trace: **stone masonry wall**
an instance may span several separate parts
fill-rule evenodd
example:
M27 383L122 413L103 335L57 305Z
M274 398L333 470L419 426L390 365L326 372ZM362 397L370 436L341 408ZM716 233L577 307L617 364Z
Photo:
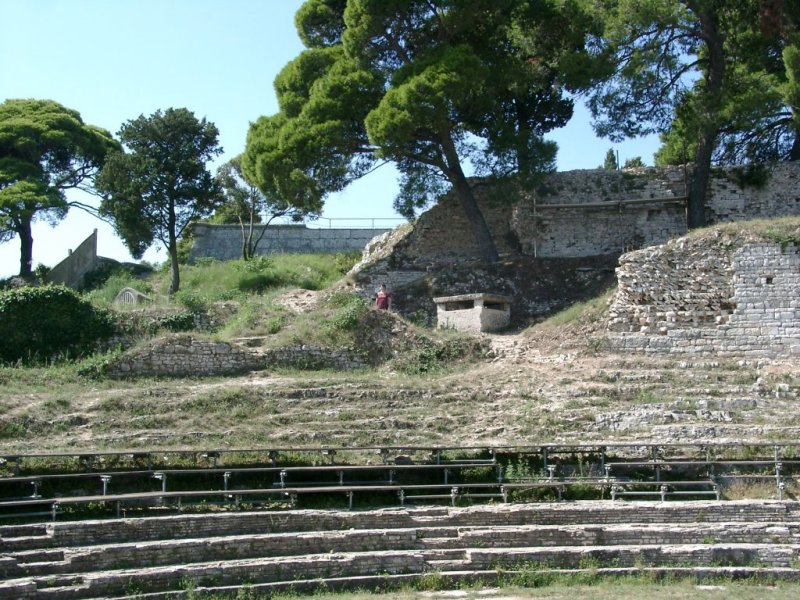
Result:
M258 245L258 254L281 253L324 253L362 251L368 242L376 236L385 233L388 229L341 229L309 228L304 225L270 225ZM214 225L201 223L192 227L192 234L194 241L189 257L190 262L201 257L211 257L221 260L230 260L240 258L242 245L241 228L237 225ZM257 237L263 227L257 227L255 235Z
M609 328L614 333L609 340L614 349L646 352L767 356L800 356L800 248L792 244L753 242L741 245L717 232L717 239L700 243L684 239L659 247L638 251L622 257L617 271L619 288L610 309Z
M619 171L581 170L549 174L537 191L512 205L492 201L479 195L479 201L500 253L507 256L552 257L582 257L615 254L660 244L686 233L685 202L686 179L692 175L681 167L663 167ZM427 265L474 259L478 255L471 228L455 196L450 193L420 216L391 254L381 250L376 258L387 262L385 270L415 267L418 272ZM772 166L764 186L740 185L731 173L719 172L712 177L707 200L707 214L710 224L736 220L800 214L800 163L779 163ZM367 254L377 249L369 248Z
M293 346L264 350L256 352L238 345L201 339L190 336L175 335L159 339L147 346L133 349L111 364L107 372L111 377L152 376L207 376L233 374L264 369L270 366L282 366L313 369L325 368L346 369L356 369L365 366L365 362L351 349L341 349L337 350L307 345Z
M108 368L109 376L204 376L230 374L264 368L264 360L248 350L227 343L200 339L190 336L170 336L157 340L148 346L137 348L126 353Z

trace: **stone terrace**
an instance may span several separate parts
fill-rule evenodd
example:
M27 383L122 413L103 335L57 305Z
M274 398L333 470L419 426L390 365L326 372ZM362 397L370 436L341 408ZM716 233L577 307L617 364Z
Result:
M206 590L233 593L246 582L253 590L309 589L324 582L333 587L381 588L410 582L429 572L455 585L459 580L495 582L504 571L565 569L607 573L692 574L701 578L760 575L790 580L800 578L800 503L771 501L632 503L601 501L589 502L487 506L464 508L424 507L345 512L319 511L248 512L8 526L0 527L0 599L126 598L145 593L147 598L186 598L190 581L196 594Z

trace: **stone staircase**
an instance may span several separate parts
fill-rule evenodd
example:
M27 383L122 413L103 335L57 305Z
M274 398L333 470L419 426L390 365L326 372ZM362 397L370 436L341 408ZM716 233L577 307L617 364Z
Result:
M680 574L704 578L757 575L782 579L800 579L800 503L771 501L709 502L591 502L491 505L463 508L427 507L353 511L226 512L151 518L103 520L0 527L0 599L178 598L209 591L232 593L244 586L263 591L310 589L324 581L331 588L384 587L409 583L432 574L455 586L460 581L495 583L506 573L557 572Z

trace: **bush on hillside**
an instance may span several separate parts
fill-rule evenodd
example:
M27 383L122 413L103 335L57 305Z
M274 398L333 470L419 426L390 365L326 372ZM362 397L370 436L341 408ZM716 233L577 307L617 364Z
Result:
M26 287L0 292L0 362L34 362L47 360L60 355L79 356L93 352L97 342L111 336L114 330L112 319L108 313L95 308L71 289L61 286Z

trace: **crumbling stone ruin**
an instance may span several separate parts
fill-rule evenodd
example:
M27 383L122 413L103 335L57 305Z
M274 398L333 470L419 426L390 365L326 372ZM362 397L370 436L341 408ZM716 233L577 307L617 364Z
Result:
M562 289L573 289L575 279L585 279L589 285L604 276L595 263L601 258L612 263L623 253L659 245L686 234L685 203L686 182L692 172L676 167L616 171L584 170L550 174L534 193L527 194L515 203L497 203L486 197L481 198L482 208L503 261L547 264L551 261L575 260L573 265L559 265L556 270L563 278ZM386 282L397 296L407 287L438 276L437 272L453 272L454 266L474 263L478 255L470 226L452 195L447 195L415 221L374 239L366 246L363 259L350 273L358 286L366 295L380 282ZM766 181L759 185L748 184L734 171L716 173L710 184L706 207L707 221L711 224L800 214L800 164L780 163L769 166ZM508 289L488 275L477 288L462 289L450 284L429 286L434 296L447 296L485 289L512 296L515 310L523 309L528 320L540 319L559 304L551 302L544 306L530 306L531 290L523 288L517 280ZM554 277L548 286L559 286L559 279ZM696 309L691 318L701 318ZM696 293L694 301L703 302Z
M744 241L717 230L704 235L676 240L668 244L623 255L617 273L619 287L611 305L608 328L613 334L610 340L614 349L653 352L755 356L800 356L800 248L793 243L782 244L762 241Z

